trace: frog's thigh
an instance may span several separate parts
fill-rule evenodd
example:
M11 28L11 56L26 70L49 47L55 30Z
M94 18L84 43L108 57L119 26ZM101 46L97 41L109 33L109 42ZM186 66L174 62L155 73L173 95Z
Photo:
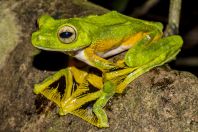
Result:
M142 74L146 72L156 66L160 63L161 59L160 57L157 58L149 63L142 66L140 66L133 69L138 69L134 71L127 76L123 82L118 85L116 92L118 93L122 93L125 88L126 88L129 83ZM160 38L160 35L157 35L157 32L152 32L148 34L141 40L135 45L138 45L134 47L133 51L137 49L137 53L138 51L138 50L142 48L142 46L147 46L145 45L153 42L151 41L154 41ZM130 58L131 54L130 50L126 53L125 58L126 64L128 60L126 60L126 58ZM109 77L112 77L113 74L109 74ZM138 58L133 58L136 59ZM162 55L161 57L163 57Z
M123 82L118 85L116 89L116 93L122 93L125 88L126 88L128 84L138 77L144 73L157 66L163 65L166 61L167 63L166 56L167 55L161 54L163 55L159 55L159 57L158 57L152 61L140 67L136 70L128 75L124 80ZM163 60L165 61L162 61Z
M53 75L45 79L42 83L38 84L35 84L34 91L34 93L38 94L40 93L44 95L45 97L54 102L58 105L60 106L61 96L59 91L58 90L58 85L55 87L51 87L49 86L63 77L65 78L63 78L64 80L66 85L65 86L64 90L64 94L67 94L64 96L70 96L72 88L73 82L71 71L70 71L68 67L67 69L63 69L59 71Z

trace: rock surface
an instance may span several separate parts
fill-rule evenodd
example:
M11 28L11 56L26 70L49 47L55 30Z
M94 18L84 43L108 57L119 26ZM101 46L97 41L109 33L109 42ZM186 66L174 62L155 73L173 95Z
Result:
M111 99L105 108L109 118L110 128L103 129L99 129L93 126L79 118L72 115L61 116L57 115L57 107L41 96L33 94L33 85L41 81L48 76L63 67L67 57L63 54L43 52L39 53L31 44L31 33L36 30L36 19L41 15L47 13L56 18L72 17L77 16L83 16L91 14L102 14L108 11L107 10L82 0L64 0L60 1L56 0L41 1L37 0L31 0L27 1L23 0L19 1L9 0L3 0L0 4L2 13L4 11L4 21L8 21L7 27L10 46L6 47L8 52L4 52L1 56L6 58L5 61L1 61L0 76L0 131L29 131L33 132L44 131L56 131L60 132L64 131L110 131L194 131L198 131L198 78L191 74L191 73L173 70L166 66L156 68L138 78L132 83L128 87L124 94L117 94ZM6 40L1 40L1 43L7 42L7 38ZM14 24L15 30L11 30ZM0 30L0 34L2 34L2 30ZM2 43L0 46L2 49Z

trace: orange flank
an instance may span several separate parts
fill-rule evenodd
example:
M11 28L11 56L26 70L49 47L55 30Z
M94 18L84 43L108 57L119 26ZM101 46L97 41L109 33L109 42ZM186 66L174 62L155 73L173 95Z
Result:
M134 45L143 38L146 34L147 33L140 32L132 36L127 38L122 44L123 46L132 47Z
M95 49L96 52L105 52L111 50L109 49L113 49L119 46L121 42L121 40L119 39L107 39L109 40L105 39L107 40L99 40L92 46L90 47L94 49Z
M143 38L147 33L140 32L138 33L126 38L127 39L118 39L114 38L106 40L100 40L96 41L94 45L91 46L91 48L95 49L96 52L103 52L103 53L110 50L111 49L117 48L118 47L122 45L122 46L131 47Z

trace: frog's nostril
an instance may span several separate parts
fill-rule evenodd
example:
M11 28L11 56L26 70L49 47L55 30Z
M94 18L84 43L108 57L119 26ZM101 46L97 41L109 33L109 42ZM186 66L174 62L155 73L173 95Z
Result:
M44 40L46 38L44 36L37 34L35 34L35 37L38 42Z
M39 45L37 44L41 42L40 41L44 38L40 35L39 34L38 32L34 32L32 35L32 43L34 46Z
M38 42L40 40L42 40L42 36L39 35L37 38Z

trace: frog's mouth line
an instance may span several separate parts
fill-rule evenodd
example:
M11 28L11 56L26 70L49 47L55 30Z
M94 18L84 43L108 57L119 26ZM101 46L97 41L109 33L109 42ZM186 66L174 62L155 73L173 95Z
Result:
M79 51L80 50L81 50L87 47L87 46L75 48L71 50L57 49L48 48L44 47L36 46L34 44L34 48L35 47L42 50L51 51L61 52L65 53L69 53L74 52L74 53Z

